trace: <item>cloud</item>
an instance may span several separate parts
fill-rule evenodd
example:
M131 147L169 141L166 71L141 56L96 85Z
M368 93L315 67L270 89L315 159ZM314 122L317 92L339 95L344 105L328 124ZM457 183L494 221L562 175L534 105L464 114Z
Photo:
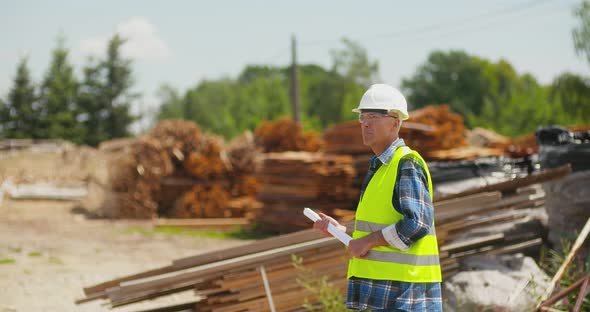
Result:
M123 38L127 40L121 48L121 52L124 57L136 60L140 60L162 62L168 60L171 56L171 51L163 39L159 37L155 28L145 17L133 17L117 25L115 33L119 34ZM96 37L85 39L80 42L80 49L84 54L92 56L104 56L108 42L112 35L102 35Z

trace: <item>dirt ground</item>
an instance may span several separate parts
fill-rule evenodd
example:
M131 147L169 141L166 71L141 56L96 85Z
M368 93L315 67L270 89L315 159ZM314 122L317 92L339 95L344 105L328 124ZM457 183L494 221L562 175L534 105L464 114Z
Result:
M176 259L226 247L242 244L248 241L179 235L154 234L149 236L135 229L147 227L146 223L97 220L88 220L82 215L72 213L73 204L61 202L35 201L13 201L5 199L0 208L0 312L25 311L104 311L109 309L101 305L107 301L99 300L75 306L74 300L83 297L83 287L89 286L115 278L167 265ZM192 290L155 301L140 303L114 309L114 311L134 311L177 303L187 302L195 298Z
M222 239L197 236L160 234L147 230L148 234L137 229L149 229L146 221L111 221L103 219L89 219L75 211L76 202L52 201L11 200L5 197L0 204L0 312L59 311L108 311L107 301L101 300L75 305L75 300L84 297L82 288L119 277L171 264L173 260L206 252L247 243L245 240ZM85 175L96 167L91 161L94 157L76 157L69 159L62 153L49 152L0 155L0 185L3 178L11 177L16 183L28 183L41 181L58 182L75 182L83 179ZM195 296L192 290L170 296L117 308L112 311L135 311L194 300Z

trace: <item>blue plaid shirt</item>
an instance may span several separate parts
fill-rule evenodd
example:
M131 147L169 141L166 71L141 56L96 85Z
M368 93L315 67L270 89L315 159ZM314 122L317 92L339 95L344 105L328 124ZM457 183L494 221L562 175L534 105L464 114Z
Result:
M442 311L441 283L413 283L394 281L375 280L351 277L348 282L347 309L362 310L370 309L374 311ZM393 194L392 201L394 208L405 217L394 225L390 230L395 237L401 241L401 245L409 246L429 233L434 215L433 205L430 197L426 175L417 161L411 157L405 157L400 161L398 174ZM370 162L370 167L362 187L361 198L367 186L372 177L382 164L389 164L397 148L406 145L402 139L397 139L382 155L371 157Z

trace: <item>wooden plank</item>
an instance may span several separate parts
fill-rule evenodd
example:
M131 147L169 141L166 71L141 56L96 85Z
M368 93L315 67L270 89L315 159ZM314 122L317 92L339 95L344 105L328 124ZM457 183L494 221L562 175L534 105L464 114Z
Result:
M269 238L257 241L249 244L231 248L218 251L214 251L199 255L174 260L172 266L177 270L183 269L219 261L225 260L246 255L281 247L321 238L323 237L321 233L314 229L306 230Z
M476 206L492 203L502 198L501 192L483 192L462 197L445 200L438 201L434 204L435 214L437 214L451 211L455 211Z
M479 214L506 208L510 208L511 206L524 203L531 200L531 195L525 194L521 195L518 195L506 197L500 200L494 202L490 204L479 206L473 206L470 208L454 211L449 211L444 213L440 213L435 216L435 221L437 224L456 218L465 217L470 215Z
M144 291L151 293L157 293L159 288L174 289L178 285L182 285L211 274L221 274L225 271L235 268L249 266L256 266L264 261L273 259L282 256L289 255L313 248L319 248L332 245L339 245L340 242L332 238L323 238L316 240L306 242L253 254L246 255L241 257L217 262L191 269L187 272L183 272L147 281L138 281L127 285L123 285L115 289L107 291L108 295L111 300L122 297L129 298L135 298L138 292L144 297Z
M138 273L115 279L91 286L83 288L84 293L86 294L87 298L91 298L95 299L102 298L106 298L106 292L104 292L106 289L114 287L119 286L120 283L133 280L154 276L171 272L178 270L174 266L169 266L163 267ZM81 302L87 302L87 300Z
M568 175L573 171L569 164L557 168L545 170L537 174L533 174L528 176L494 184L484 186L455 194L450 194L438 197L435 198L434 202L456 198L483 192L487 192L498 191L503 192L513 190L522 187L547 181L557 179Z
M459 242L448 244L440 248L441 251L455 252L467 249L472 249L478 246L489 244L501 241L505 238L503 233L497 233L482 237L466 240Z
M239 226L249 225L250 221L246 218L200 218L184 219L162 218L154 220L154 226L159 227L164 227L168 226L198 229L207 228L224 229L231 228Z

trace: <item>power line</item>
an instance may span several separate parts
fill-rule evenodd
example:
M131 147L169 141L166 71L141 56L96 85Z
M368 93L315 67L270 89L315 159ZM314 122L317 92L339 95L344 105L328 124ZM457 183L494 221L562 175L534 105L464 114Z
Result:
M277 52L268 57L264 58L265 62L265 63L269 63L273 61L279 57L284 55L290 51L290 47L284 47Z
M459 34L465 34L483 30L492 27L498 27L498 21L487 21L489 22L478 25L471 26L470 28L458 29L450 30L436 33L437 39L454 35ZM428 37L426 36L422 36L418 38L415 36L410 38L401 39L402 42L408 42L421 41ZM531 20L517 20L510 23L506 22L502 23L499 27L504 27L509 25L525 23ZM546 14L538 14L535 16L536 18L550 16L561 11L553 10L554 11L544 12Z
M436 33L437 38L460 34L473 32L488 28L497 24L499 19L503 20L510 18L518 17L531 12L530 10L548 2L552 2L554 0L534 0L527 2L502 8L496 11L467 17L459 20L441 22L417 28L402 30L390 33L363 37L356 37L358 40L365 41L388 38L391 39L397 37L411 37L404 41L413 41L424 40L425 35ZM301 46L314 46L337 42L341 41L338 39L330 39L326 40L305 41L298 44ZM265 59L265 63L270 63L278 58L287 54L291 48L285 47ZM466 26L465 24L469 23L473 24L474 22L479 25ZM503 22L501 26L509 25L507 22ZM547 14L537 15L534 17L546 16ZM548 13L552 14L558 11L554 10ZM519 20L512 23L519 23L523 20ZM419 38L415 36L424 35ZM565 7L560 5L560 9ZM459 29L449 29L459 27Z
M481 14L474 16L467 17L463 19L454 21L449 23L448 21L437 23L422 27L411 29L407 29L389 33L371 36L355 37L356 38L363 41L404 36L412 36L435 31L440 31L445 28L460 26L465 26L465 23L476 22L480 22L485 19L500 17L504 15L517 13L528 10L550 1L552 0L534 0L523 4L515 5L503 8L494 12ZM318 45L336 42L340 40L329 39L327 40L319 40L302 42L299 44L307 46L312 45Z

